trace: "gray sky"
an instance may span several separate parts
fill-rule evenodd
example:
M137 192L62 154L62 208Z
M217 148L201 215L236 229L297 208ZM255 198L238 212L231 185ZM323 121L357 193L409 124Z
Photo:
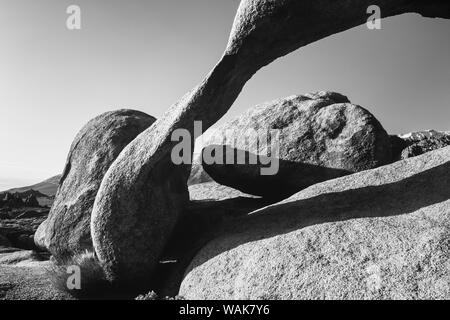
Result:
M0 152L0 190L7 188L36 182L61 172L72 140L77 132L88 120L105 111L121 108L134 108L158 117L174 102L201 81L218 60L223 52L239 1L235 0L79 0L75 1L55 0L0 0L0 138L2 142ZM425 19L413 14L382 20L382 30L369 30L364 26L324 39L278 60L262 70L249 82L230 111L222 120L226 120L259 103L291 95L320 90L333 90L347 95L353 103L363 106L375 115L389 133L400 133L431 128L450 131L450 20ZM81 7L82 30L70 32L66 27L66 7L74 3Z

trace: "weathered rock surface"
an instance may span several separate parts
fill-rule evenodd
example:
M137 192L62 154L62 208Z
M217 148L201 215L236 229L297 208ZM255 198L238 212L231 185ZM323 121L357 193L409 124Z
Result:
M153 117L138 111L124 109L105 113L89 121L80 131L75 138L70 149L65 167L56 196L47 220L39 229L35 237L35 241L38 246L46 248L57 258L62 258L88 249L92 250L92 242L90 234L90 219L94 200L101 182L107 170L125 146L155 121Z
M351 104L346 97L338 93L322 91L303 95L293 96L264 104L251 109L214 131L213 135L205 142L204 154L211 148L221 147L224 151L219 163L202 163L205 170L215 181L251 194L274 198L282 198L316 183L356 172L374 168L391 162L391 149L389 136L373 115L362 107ZM251 164L248 156L240 162L228 163L226 158L241 151L279 163L267 165L267 161L256 164ZM278 139L279 147L272 147L274 142L267 143L267 136L271 130L279 133ZM262 167L277 166L271 174L263 175ZM267 152L273 148L279 149L276 157Z
M213 180L206 172L203 168L201 163L200 156L195 156L195 154L193 158L191 172L187 183L188 185L189 186L213 181Z
M48 275L48 270L53 267L50 261L42 261L35 253L28 251L19 251L5 252L8 250L0 250L0 300L74 300L68 293L55 289Z
M161 251L177 221L187 196L186 184L191 166L173 167L169 154L176 143L170 137L175 129L182 128L194 135L194 120L201 120L205 130L224 115L236 99L247 81L261 68L278 58L301 47L331 35L365 23L367 18L368 1L308 1L286 0L282 1L262 0L245 0L240 4L227 47L221 60L200 84L169 109L164 116L126 147L107 172L98 191L92 214L91 229L95 251L108 276L112 281L137 282L142 278L148 277L158 262ZM417 12L427 16L450 17L447 11L450 5L440 0L425 3L385 0L377 2L385 17L411 12ZM133 239L126 239L132 233Z
M198 252L187 271L180 289L180 295L188 299L450 299L450 146L417 157L397 162L390 165L314 185L281 202L259 210L225 228L221 234Z

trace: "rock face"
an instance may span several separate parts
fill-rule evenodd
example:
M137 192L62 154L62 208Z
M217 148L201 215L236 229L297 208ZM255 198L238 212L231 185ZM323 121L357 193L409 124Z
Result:
M101 182L107 170L125 146L155 121L153 117L141 112L132 110L120 110L105 113L88 122L77 135L73 142L69 152L66 164L54 202L47 219L39 228L35 237L35 241L38 246L47 248L56 258L62 258L87 249L92 250L92 242L90 234L90 219L94 200Z
M365 23L367 18L368 1L308 1L286 0L282 1L264 0L243 0L240 4L233 26L229 41L222 58L202 82L171 107L164 116L126 147L107 172L98 191L92 213L91 228L95 251L108 276L112 281L137 282L148 275L155 268L162 250L182 210L183 203L188 199L186 184L190 170L189 166L174 166L169 155L176 144L170 137L176 129L184 129L194 135L194 120L202 120L204 129L208 128L223 116L231 106L248 80L261 68L278 58L306 45L331 35ZM450 18L447 2L436 0L426 3L383 0L378 2L384 17L410 12L416 12L428 16ZM126 240L129 234L133 234L133 239Z
M45 220L41 222L34 233L33 238L34 243L38 249L46 251L48 251L49 244L47 238L47 233L46 235L47 229L48 219L46 218Z
M224 154L219 164L202 163L205 171L217 182L240 190L247 193L268 197L285 197L313 184L363 170L371 169L391 162L391 149L389 136L375 117L366 110L350 103L348 99L340 94L331 92L319 92L309 94L289 97L255 107L242 115L219 128L204 144L205 150L220 145L227 152L235 152L244 151L262 157L267 156L271 145L267 143L268 130L275 130L279 132L279 150L276 159L279 163L277 172L273 175L261 175L262 168L270 166L265 164L234 163L226 164L226 159L228 155Z
M281 202L259 210L240 220L229 225L196 255L186 273L179 294L187 299L450 299L450 146L417 157L397 162L390 165L314 185Z

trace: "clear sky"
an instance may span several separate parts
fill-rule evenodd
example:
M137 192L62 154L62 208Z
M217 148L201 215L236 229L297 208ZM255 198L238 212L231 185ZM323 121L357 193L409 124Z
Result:
M239 4L239 0L71 0L0 0L0 190L40 181L62 171L70 144L76 133L88 120L105 111L121 108L134 108L158 117L173 103L200 82L220 57L225 47L235 12ZM352 102L368 109L377 117L389 133L401 133L425 129L450 130L450 20L426 19L413 14L382 20L382 30L368 30L365 25L317 42L276 61L262 70L247 84L239 98L224 119L228 119L257 104L286 96L320 90L334 90L347 95ZM74 3L81 7L81 30L71 31L66 28L66 7Z

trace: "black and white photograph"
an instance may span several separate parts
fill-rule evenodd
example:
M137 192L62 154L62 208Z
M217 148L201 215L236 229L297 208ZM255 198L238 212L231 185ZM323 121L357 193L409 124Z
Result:
M266 320L279 313L279 303L296 304L314 300L450 300L450 0L0 0L0 300L55 301L129 300L138 305L151 301L147 310L161 306L177 319L251 316Z

